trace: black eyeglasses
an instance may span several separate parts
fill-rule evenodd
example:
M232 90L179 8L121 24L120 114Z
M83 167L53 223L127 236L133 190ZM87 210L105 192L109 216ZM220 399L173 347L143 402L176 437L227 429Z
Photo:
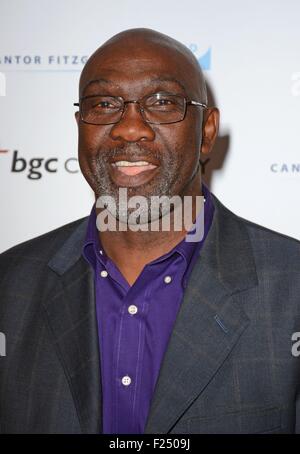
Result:
M81 120L86 123L96 125L105 125L118 123L121 119L125 110L125 106L130 103L138 104L143 120L148 123L155 124L164 124L181 122L185 117L188 104L197 107L207 108L207 105L187 98L180 94L172 94L160 92L146 96L138 100L133 100L125 101L121 96L99 95L91 95L80 98L79 103L72 104L79 107L80 115Z

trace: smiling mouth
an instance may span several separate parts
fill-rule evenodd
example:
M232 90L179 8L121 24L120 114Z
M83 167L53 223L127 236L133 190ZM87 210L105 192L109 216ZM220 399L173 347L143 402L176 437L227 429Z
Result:
M134 176L146 171L148 171L156 168L157 166L146 161L134 161L136 162L121 160L113 163L111 165L119 171L125 175L130 176Z
M156 175L159 170L159 164L158 164L144 160L139 160L131 161L121 159L110 162L110 174L112 179L117 186L130 187L136 187L147 183Z

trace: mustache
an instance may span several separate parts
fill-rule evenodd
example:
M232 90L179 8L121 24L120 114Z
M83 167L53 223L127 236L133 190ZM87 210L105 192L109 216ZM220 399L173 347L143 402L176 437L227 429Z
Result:
M147 147L140 145L136 144L127 145L112 148L112 149L101 150L98 157L107 162L112 159L117 159L121 157L126 160L131 158L137 160L140 158L149 158L151 161L151 158L159 162L160 163L163 159L161 154L158 150L154 149L150 149Z

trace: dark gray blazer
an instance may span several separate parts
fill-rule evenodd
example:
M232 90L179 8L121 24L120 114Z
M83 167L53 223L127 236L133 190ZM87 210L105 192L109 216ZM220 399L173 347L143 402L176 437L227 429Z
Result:
M200 256L193 270L162 364L144 433L291 433L300 432L300 358L292 355L292 333L300 331L300 242L240 218L226 208L213 196L216 209L214 219ZM102 433L101 377L95 309L93 271L81 254L88 218L83 218L39 237L16 246L0 255L0 331L6 335L6 356L0 357L0 433Z

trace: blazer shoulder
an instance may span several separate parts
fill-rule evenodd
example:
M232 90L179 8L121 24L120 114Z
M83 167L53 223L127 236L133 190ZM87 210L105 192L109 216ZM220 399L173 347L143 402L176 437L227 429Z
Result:
M72 234L77 229L81 226L84 228L87 226L88 216L86 216L61 226L43 234L18 244L0 254L0 269L8 262L25 259L30 259L42 262L47 262Z
M214 198L218 210L220 221L220 228L226 230L226 234L223 235L223 239L229 239L233 251L242 247L244 251L250 248L257 266L264 270L269 269L275 271L298 273L299 273L300 253L300 240L256 223L233 212L225 206L215 197ZM244 235L240 235L241 231ZM295 267L296 263L299 266Z
M248 231L250 235L256 235L260 238L281 243L285 245L289 244L293 247L300 248L300 240L269 228L254 222L239 215L231 211L229 208L222 204L222 202L214 196L214 201L217 203L219 210L223 211L223 213L230 217L245 227Z
M236 215L237 222L243 224L248 234L252 247L255 256L257 261L269 262L271 268L275 268L287 271L293 270L296 263L300 264L300 241L293 237L271 229L251 221L240 216Z
M300 240L286 234L282 233L261 225L249 220L239 216L237 216L239 222L244 223L250 235L256 237L260 240L264 240L276 243L285 247L297 248L296 249L300 250Z

